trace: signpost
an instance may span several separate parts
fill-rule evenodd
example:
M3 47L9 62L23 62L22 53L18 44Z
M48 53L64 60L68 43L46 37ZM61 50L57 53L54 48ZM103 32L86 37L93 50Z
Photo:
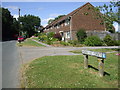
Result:
M106 59L106 53L101 52L97 52L85 50L82 50L82 54L84 55L84 68L87 69L88 67L88 54L90 56L94 56L98 58L99 66L98 65L99 69L99 74L102 78L104 74L104 59Z

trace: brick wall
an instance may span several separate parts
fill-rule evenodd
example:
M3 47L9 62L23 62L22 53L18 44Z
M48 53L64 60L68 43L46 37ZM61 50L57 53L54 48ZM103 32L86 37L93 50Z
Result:
M101 23L101 19L100 18L96 18L99 17L95 14L95 10L94 12L92 8L94 6L88 5L85 6L81 8L83 9L81 9L76 13L72 16L72 30L80 30L78 29L83 28L87 31L94 31L95 30L100 31L104 31L105 29L104 25L103 24L99 24ZM90 10L89 8L90 6Z

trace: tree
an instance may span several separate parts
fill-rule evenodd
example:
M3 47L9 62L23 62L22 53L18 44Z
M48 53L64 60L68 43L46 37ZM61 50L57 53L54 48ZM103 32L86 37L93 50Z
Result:
M87 36L87 35L84 29L80 29L76 34L77 37L79 42L83 43L84 41Z
M60 15L56 17L57 18L51 19L49 20L48 23L49 24L56 20L57 20L62 17L66 15Z
M28 37L30 37L36 33L35 29L37 28L35 27L39 27L41 22L40 18L36 16L30 15L25 15L23 16L18 19L20 23L21 22L22 22L20 28L21 26L20 30L22 33L26 33Z
M5 40L10 39L14 39L15 38L14 35L18 33L17 30L17 24L16 26L17 22L13 17L8 9L2 8L1 7L2 11L2 39Z
M48 24L52 23L54 20L55 19L50 19L48 22Z
M109 5L104 4L103 6L96 7L98 11L99 9L101 11L103 15L99 16L104 20L104 25L105 25L107 30L111 32L114 32L113 23L114 22L120 23L119 16L120 9L118 7L120 3L120 1L111 1L109 4ZM116 10L115 11L115 9L116 9Z

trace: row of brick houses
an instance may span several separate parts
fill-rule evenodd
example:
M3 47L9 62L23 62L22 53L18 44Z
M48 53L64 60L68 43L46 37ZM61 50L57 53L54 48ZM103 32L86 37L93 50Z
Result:
M82 28L86 30L86 32L96 31L97 32L105 31L105 27L101 19L97 17L99 16L96 15L96 13L93 8L95 7L89 3L86 3L86 4L73 11L67 15L66 15L62 17L57 20L54 21L45 27L44 31L47 32L51 32L60 33L62 36L62 40L66 41L67 40L75 40L77 39L76 34L77 31Z

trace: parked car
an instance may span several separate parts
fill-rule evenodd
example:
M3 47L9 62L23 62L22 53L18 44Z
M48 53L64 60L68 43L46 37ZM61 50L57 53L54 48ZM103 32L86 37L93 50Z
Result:
M18 36L18 42L20 42L24 41L24 37L22 36Z

